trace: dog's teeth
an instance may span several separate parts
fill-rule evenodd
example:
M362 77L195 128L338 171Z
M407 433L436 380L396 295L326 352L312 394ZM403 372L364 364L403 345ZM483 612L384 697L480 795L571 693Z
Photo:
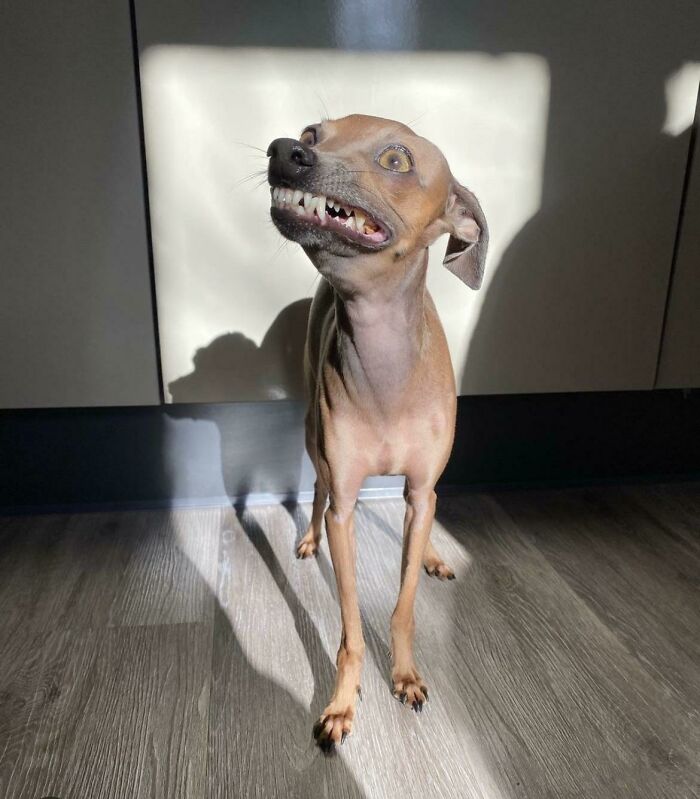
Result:
M314 196L310 196L309 202L305 202L305 207L308 214L313 214L314 210L317 206L318 202L318 198Z
M304 208L308 211L309 211L311 202L313 197L312 193L307 192L305 193L304 194L303 200Z
M292 206L294 211L299 215L303 215L305 214L305 210L303 206L298 204Z
M294 205L298 205L301 199L303 198L304 194L302 191L297 189L298 190L294 190L292 197L292 202Z
M326 197L322 195L318 197L318 202L316 210L318 215L321 222L325 222L326 212Z
M272 191L274 201L278 199L279 192L279 188L278 187L274 187Z
M363 232L366 216L360 211L355 209L354 214L356 228L358 232Z
M338 212L340 211L340 205L338 202L334 202L333 206L335 211Z
M345 222L346 227L351 230L355 231L355 221L353 217L349 216Z
M293 203L292 202L294 193L292 189L287 189L286 192L286 202L289 204Z

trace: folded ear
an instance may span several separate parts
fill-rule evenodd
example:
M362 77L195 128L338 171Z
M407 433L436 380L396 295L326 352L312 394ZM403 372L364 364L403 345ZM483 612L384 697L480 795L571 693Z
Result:
M447 203L444 220L450 233L443 264L472 289L479 289L483 276L489 236L486 220L481 207L475 195L455 181L452 185Z

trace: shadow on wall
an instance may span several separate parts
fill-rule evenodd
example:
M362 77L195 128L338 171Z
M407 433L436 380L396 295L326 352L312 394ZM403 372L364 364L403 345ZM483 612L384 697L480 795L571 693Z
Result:
M311 298L292 303L282 310L271 325L259 347L241 333L230 333L219 337L194 355L194 371L168 384L168 389L174 404L168 407L168 415L177 426L177 432L166 437L179 451L168 456L177 466L178 497L225 496L242 503L250 493L274 493L294 500L300 492L312 488L313 476L305 459L303 424L305 405L300 400L303 396L303 350ZM215 444L210 437L197 435L196 426L181 423L188 420L213 424L218 432L220 475L212 472ZM231 403L232 398L247 400ZM274 399L278 402L260 402Z
M241 332L228 333L218 337L205 347L198 349L193 358L194 371L171 382L168 389L174 403L245 401L258 401L303 398L303 354L307 323L311 299L307 298L291 303L279 313L265 335L259 347Z
M598 389L651 388L679 208L678 203L688 151L690 130L674 137L663 133L666 110L664 98L666 80L686 62L700 59L700 5L676 2L674 11L647 0L635 8L623 2L609 3L604 14L594 14L588 6L576 4L553 5L547 24L532 24L533 6L513 4L496 21L491 13L479 20L478 39L497 44L499 50L517 49L543 54L550 65L551 89L541 208L508 247L489 286L467 354L460 393L532 392L545 390ZM463 25L466 30L470 15L465 9ZM453 30L463 29L458 19L453 20Z

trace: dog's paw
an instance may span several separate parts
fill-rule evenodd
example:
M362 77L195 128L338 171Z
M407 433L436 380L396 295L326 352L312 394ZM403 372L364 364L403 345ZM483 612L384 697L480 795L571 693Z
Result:
M444 562L436 558L431 558L424 561L424 568L428 575L435 577L442 581L455 579L454 571Z
M393 696L404 705L411 708L417 713L422 712L424 704L428 702L428 690L418 674L415 671L410 674L398 675L393 676Z
M326 753L331 753L336 745L342 745L352 730L354 715L354 709L349 706L341 709L332 703L325 710L314 726L313 731L314 738L320 749Z
M299 559L306 559L312 557L317 556L318 552L318 542L312 533L308 532L301 540L296 550L296 557Z

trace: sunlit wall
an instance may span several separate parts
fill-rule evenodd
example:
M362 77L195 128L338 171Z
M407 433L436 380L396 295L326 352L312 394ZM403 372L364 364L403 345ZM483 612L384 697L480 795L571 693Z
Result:
M473 327L502 253L527 220L536 213L540 205L550 78L546 59L532 54L485 55L478 53L359 53L325 50L257 49L162 45L147 48L141 66L163 374L167 398L177 401L251 400L296 397L301 393L297 364L304 333L305 299L313 295L317 274L298 246L284 242L269 220L269 192L261 175L267 164L264 152L271 139L296 135L308 123L358 112L393 118L408 124L442 148L456 177L479 195L492 231L486 279L480 293L471 292L441 266L446 239L433 246L428 281L445 326L459 385Z

